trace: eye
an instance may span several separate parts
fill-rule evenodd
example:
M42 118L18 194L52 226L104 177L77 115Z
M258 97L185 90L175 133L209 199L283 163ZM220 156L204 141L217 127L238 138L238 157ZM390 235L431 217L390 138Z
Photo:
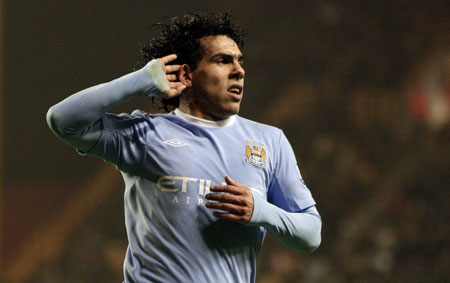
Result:
M232 63L233 59L231 58L226 57L222 57L220 58L219 58L216 62L220 64L228 64Z

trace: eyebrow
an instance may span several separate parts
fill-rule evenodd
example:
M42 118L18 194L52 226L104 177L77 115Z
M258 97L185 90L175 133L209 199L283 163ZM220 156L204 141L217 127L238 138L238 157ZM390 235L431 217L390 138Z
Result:
M244 56L241 54L240 54L236 56L230 55L232 54L224 53L218 53L211 56L211 59L215 59L219 57L228 58L236 58L237 60L242 61L244 60Z

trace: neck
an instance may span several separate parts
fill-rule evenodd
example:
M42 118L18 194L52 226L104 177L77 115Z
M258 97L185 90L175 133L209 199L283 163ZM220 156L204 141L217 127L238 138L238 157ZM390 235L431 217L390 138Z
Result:
M178 108L184 113L188 114L195 117L207 120L214 121L219 121L227 119L232 115L225 116L212 114L206 111L200 107L194 102L188 102L180 96L180 103Z
M193 124L204 127L215 128L222 128L230 126L234 124L237 118L233 115L226 119L218 121L213 121L204 119L194 116L187 114L180 110L180 108L176 108L173 113L177 116L192 124Z

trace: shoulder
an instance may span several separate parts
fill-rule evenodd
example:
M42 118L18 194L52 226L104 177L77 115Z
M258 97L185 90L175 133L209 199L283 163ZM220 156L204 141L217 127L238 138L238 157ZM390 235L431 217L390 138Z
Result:
M280 145L285 137L284 136L283 131L279 128L247 119L246 118L238 117L239 125L243 134L247 137L247 141L252 143L260 144L264 145L265 149L270 149L270 152L274 153L280 151Z
M270 137L278 139L283 135L283 133L281 129L274 126L269 125L258 122L237 116L239 122L241 126L245 129L252 130L250 131L258 132L267 137Z

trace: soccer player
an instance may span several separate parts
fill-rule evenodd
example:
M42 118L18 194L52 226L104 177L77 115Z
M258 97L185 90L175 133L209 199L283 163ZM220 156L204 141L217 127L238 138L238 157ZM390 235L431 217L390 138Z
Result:
M188 14L163 26L160 37L153 39L143 51L143 57L149 61L144 67L110 82L91 87L74 94L50 108L47 114L47 122L54 133L81 153L96 156L116 165L123 177L125 184L125 220L129 244L124 263L125 282L254 282L256 261L266 230L287 246L308 254L320 245L321 220L310 192L303 181L293 152L286 138L280 129L251 121L237 115L244 92L244 72L242 51L243 31L232 23L228 14ZM175 109L167 114L149 114L141 111L117 115L106 113L111 107L142 95L160 98L165 107Z

